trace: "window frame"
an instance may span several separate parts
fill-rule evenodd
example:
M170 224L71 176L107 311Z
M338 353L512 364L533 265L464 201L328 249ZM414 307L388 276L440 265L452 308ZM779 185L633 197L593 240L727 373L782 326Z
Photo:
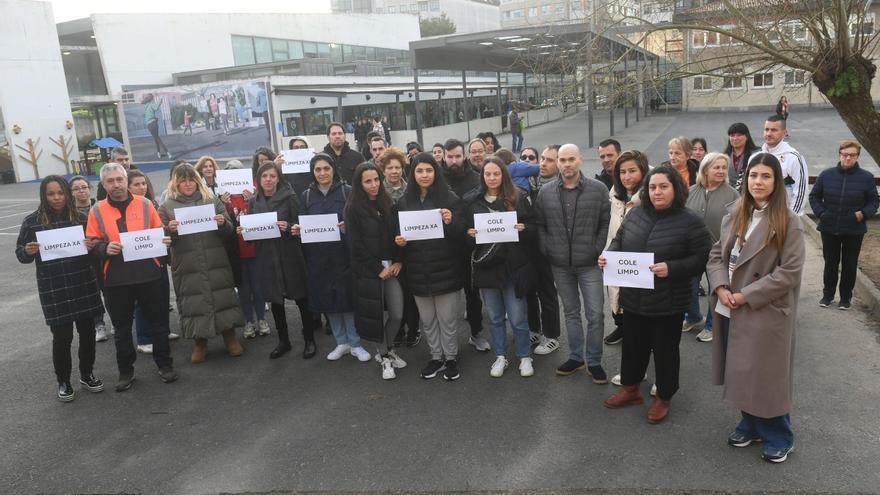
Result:
M771 89L775 87L774 74L771 70L766 72L758 72L751 75L752 83L751 87L754 89ZM761 80L761 85L756 84L757 80L760 76ZM766 83L769 76L769 84Z

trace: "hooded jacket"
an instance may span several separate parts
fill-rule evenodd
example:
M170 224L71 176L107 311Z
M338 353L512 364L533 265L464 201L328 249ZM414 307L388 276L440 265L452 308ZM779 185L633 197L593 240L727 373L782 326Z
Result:
M808 171L806 162L802 155L785 141L781 142L771 149L765 142L761 148L761 153L769 153L775 156L780 162L786 191L788 195L788 206L796 215L802 215L807 198ZM758 153L754 153L750 158L749 162L753 161Z
M335 175L350 185L352 180L355 168L365 161L364 156L359 152L350 148L349 143L345 141L339 156L328 142L322 151L334 159L334 167L336 171Z

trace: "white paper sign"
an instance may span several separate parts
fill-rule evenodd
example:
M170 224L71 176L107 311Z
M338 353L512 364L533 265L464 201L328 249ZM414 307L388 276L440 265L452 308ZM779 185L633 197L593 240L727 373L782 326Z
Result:
M120 232L120 242L122 246L123 261L127 262L145 259L167 256L167 248L163 242L165 235L164 228L158 228L129 232Z
M84 229L80 226L69 227L39 231L36 232L36 241L40 244L39 249L40 258L43 262L58 259L86 255L87 251L85 244Z
M730 308L722 304L720 299L716 302L715 312L724 317L729 318L730 318L731 313L730 312Z
M443 223L440 209L434 209L430 210L399 211L400 234L408 241L434 239L444 239Z
M177 231L179 235L185 235L218 230L218 226L214 218L216 214L215 208L213 204L207 204L198 206L181 208L175 208L174 211L175 218L179 223Z
M507 212L485 213L474 214L474 227L477 231L476 240L477 244L499 243L512 242L519 242L519 232L514 228L517 221L517 215L515 211Z
M239 222L242 228L242 236L245 241L261 240L266 239L278 238L282 235L277 224L277 212L272 212L243 215L239 217Z
M253 192L253 177L251 169L232 169L228 170L216 170L216 178L218 193L220 195L227 192L234 195L241 194L246 190Z
M293 150L283 150L282 153L285 161L282 167L282 174L306 173L310 172L310 163L311 159L315 154L314 149L295 149Z
M323 214L319 215L299 215L300 234L302 243L333 242L341 240L340 233L338 227L339 220L337 214Z
M638 252L621 252L607 251L603 253L607 263L603 272L604 284L608 286L626 287L650 289L654 289L654 275L648 267L654 263L654 254Z

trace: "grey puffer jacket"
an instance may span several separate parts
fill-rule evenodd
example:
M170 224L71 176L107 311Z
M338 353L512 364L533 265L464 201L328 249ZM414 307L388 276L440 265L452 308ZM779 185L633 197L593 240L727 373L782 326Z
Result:
M597 265L598 259L606 244L610 218L610 205L608 189L600 182L594 179L586 178L582 173L578 185L580 191L576 200L572 232L568 231L563 205L563 183L561 178L553 181L541 188L535 203L535 215L538 228L541 250L553 266L581 268Z
M198 191L191 196L178 195L177 199L167 199L159 209L158 213L164 225L175 219L174 209L213 203L216 214L225 216L225 222L218 230L186 235L172 234L171 259L172 278L180 319L180 327L184 337L190 339L211 337L227 330L245 325L235 290L234 278L222 237L234 235L233 226L222 203L217 198L204 198Z

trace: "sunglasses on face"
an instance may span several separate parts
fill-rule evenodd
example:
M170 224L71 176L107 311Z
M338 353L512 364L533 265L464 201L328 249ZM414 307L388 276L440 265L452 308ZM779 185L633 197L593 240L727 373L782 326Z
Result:
M537 156L536 155L524 154L519 157L523 160L531 161L529 160L537 160Z

